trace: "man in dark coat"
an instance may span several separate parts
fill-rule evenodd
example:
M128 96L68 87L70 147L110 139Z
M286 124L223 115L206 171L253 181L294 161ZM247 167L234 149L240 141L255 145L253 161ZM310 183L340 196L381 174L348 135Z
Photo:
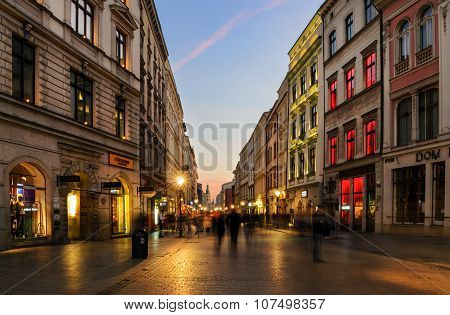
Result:
M324 235L325 229L325 215L324 217L323 207L318 206L312 216L312 227L313 249L313 258L315 263L323 262L321 251L322 241Z

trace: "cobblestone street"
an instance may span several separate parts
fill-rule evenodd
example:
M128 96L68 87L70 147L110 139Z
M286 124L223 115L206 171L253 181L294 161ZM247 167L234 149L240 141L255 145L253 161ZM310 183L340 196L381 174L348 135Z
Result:
M310 240L290 234L260 229L248 238L242 232L236 250L230 248L227 237L224 241L220 252L213 237L204 236L182 239L171 236L159 239L153 234L149 241L150 257L145 261L130 260L131 240L124 238L101 242L92 242L62 246L25 248L0 253L0 291L12 294L242 294L425 294L450 292L450 270L423 263L399 260L329 241L324 244L323 251L325 263L314 264L311 257ZM39 272L29 277L41 268Z

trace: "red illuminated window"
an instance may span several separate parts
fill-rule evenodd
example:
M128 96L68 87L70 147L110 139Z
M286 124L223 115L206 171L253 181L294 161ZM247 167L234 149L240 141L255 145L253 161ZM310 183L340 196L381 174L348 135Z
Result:
M355 82L355 70L353 67L346 72L346 85L347 99L349 99L353 97L354 96Z
M330 84L329 91L330 95L330 99L329 104L330 110L334 110L332 109L336 108L337 102L337 81L335 80Z
M351 207L350 204L350 195L351 179L343 179L345 180L341 180L341 208L340 215L341 223L348 226L349 222L349 215Z
M329 144L330 160L330 164L332 165L336 165L337 159L337 137L335 136L330 138L329 139Z
M365 60L367 61L365 62L366 68L366 88L368 88L372 86L372 85L376 83L376 53L374 52L367 56Z
M355 130L353 129L346 133L346 138L347 156L347 161L354 160L355 154Z
M365 134L366 141L366 155L370 155L375 154L376 150L376 122L377 121L373 120L366 124L366 136Z

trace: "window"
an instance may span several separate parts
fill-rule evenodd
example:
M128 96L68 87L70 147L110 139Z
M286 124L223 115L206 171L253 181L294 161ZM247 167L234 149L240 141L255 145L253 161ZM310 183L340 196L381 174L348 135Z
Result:
M329 41L330 57L334 55L336 53L337 49L336 35L336 31L332 31L329 36Z
M311 107L311 127L310 129L317 127L318 123L317 109L317 105L315 105Z
M366 88L370 87L376 83L376 54L377 53L373 52L366 57L365 61L366 81Z
M305 136L306 132L306 114L304 113L303 112L300 116L300 136L303 137Z
M337 138L338 137L334 136L330 138L329 139L329 151L330 155L329 157L330 165L334 166L337 162Z
M336 108L337 104L337 80L333 80L335 81L332 81L329 87L329 104L330 110L332 110Z
M316 84L318 79L317 74L317 63L313 63L315 64L312 64L310 69L311 77L311 85L312 85Z
M82 36L89 41L92 42L93 38L93 7L88 1L84 0L72 0L71 5L71 23L72 27L78 34Z
M316 149L314 148L310 148L309 151L309 174L314 174L316 170L316 156L315 158Z
M304 73L301 77L300 81L301 83L301 95L304 95L306 92L306 76Z
M116 135L122 139L125 139L125 100L121 97L117 97L116 102Z
M92 126L93 101L92 92L92 82L82 74L71 71L71 98L72 108L74 109L76 121L88 125Z
M353 178L353 229L358 230L360 230L362 225L362 218L364 205L363 200L364 181L364 177L356 177L358 178Z
M294 103L297 99L297 84L293 84L292 87L292 99Z
M436 138L438 135L438 128L439 124L438 117L438 104L439 100L438 89L435 88L419 93L419 140L426 140Z
M433 163L433 221L442 223L444 221L445 203L445 162Z
M419 35L420 39L420 49L423 50L433 45L432 41L433 27L432 18L433 12L432 14L432 9L429 5L423 12L420 19L420 31Z
M410 25L408 21L404 21L401 25L399 29L399 37L398 41L399 45L399 62L409 59L410 53L410 40L409 31Z
M410 224L423 223L425 214L425 165L416 166L407 168L397 169L393 171L394 183L394 199L393 203L394 211L394 223L399 224Z
M400 146L409 144L411 140L411 98L402 100L398 105L397 112L397 146Z
M353 129L346 132L346 148L347 152L346 153L347 157L347 161L349 161L354 160L355 156L355 130Z
M352 39L354 35L354 27L353 18L353 14L351 14L345 19L346 35L346 41L348 41Z
M377 16L378 12L374 5L373 4L374 1L372 0L365 0L365 4L366 20L366 24L370 23L373 19Z
M116 29L116 55L117 61L122 67L126 67L126 38L124 34L120 31Z
M292 180L295 178L295 157L296 156L292 155L290 157L290 168L289 179Z
M296 120L293 120L291 127L292 138L290 139L295 140L297 136L297 132L296 127L297 123Z
M351 189L350 191L351 185L351 179L345 179L341 180L341 204L340 217L341 223L347 226L349 225L350 213L351 205L350 201L351 193L350 195Z
M34 64L35 52L34 48L23 39L13 36L12 41L12 96L28 103L34 103L34 84L35 69Z
M346 86L347 100L353 97L354 96L355 82L355 70L354 68L350 68L346 73Z
M376 153L376 122L377 121L373 120L366 124L366 136L365 134L366 142L366 155L372 155Z
M299 160L298 161L299 172L298 173L299 178L303 178L304 177L305 163L304 154L303 152L299 152L298 157Z

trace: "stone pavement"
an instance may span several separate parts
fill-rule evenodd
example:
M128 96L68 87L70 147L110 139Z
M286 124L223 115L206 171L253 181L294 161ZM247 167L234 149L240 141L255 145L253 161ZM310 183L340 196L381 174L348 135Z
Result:
M393 259L369 252L326 241L323 248L325 263L317 264L312 263L310 240L285 233L260 229L248 237L241 233L237 248L233 250L226 237L220 251L213 237L202 236L198 238L179 239L175 237L150 238L150 258L144 261L134 261L130 259L130 239L123 239L64 246L30 248L0 253L0 291L2 292L37 268L59 255L64 255L34 276L13 288L9 293L16 294L94 294L98 293L105 294L441 294L450 292L450 271L419 263Z

